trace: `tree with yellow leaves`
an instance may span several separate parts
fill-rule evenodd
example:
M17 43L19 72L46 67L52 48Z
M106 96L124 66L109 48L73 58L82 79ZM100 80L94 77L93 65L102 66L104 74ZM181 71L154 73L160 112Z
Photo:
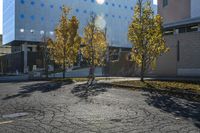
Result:
M66 68L67 66L68 68L74 65L74 64L77 60L77 58L81 41L81 39L79 35L78 34L79 22L75 16L71 16L73 17L70 19L68 19L68 14L69 16L70 9L64 6L63 5L63 10L59 25L56 27L55 32L55 40L48 40L48 47L50 51L50 56L51 54L52 59L54 59L55 63L62 65L63 69L63 78L65 78L65 74Z
M95 24L95 17L93 16L91 16L91 20L88 24L84 29L84 36L82 40L82 44L85 46L82 49L82 53L84 58L88 61L88 63L90 66L89 78L92 78L91 84L95 77L94 73L95 71L95 67L99 66L103 66L105 63L106 56L107 44L106 36L104 31L97 26Z
M151 3L147 1L144 4L143 0L138 0L138 1L135 7L134 12L133 20L129 27L128 35L128 39L129 39L133 46L131 53L131 58L140 68L141 66L141 81L144 81L144 76L145 72L150 68L148 67L154 68L157 58L164 53L168 51L168 49L166 46L165 41L163 35L162 27L163 21L162 23L162 18L158 15L155 16L153 11L151 7Z

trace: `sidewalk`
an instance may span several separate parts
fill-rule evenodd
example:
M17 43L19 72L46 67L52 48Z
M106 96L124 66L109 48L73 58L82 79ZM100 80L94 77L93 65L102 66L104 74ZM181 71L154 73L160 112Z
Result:
M159 80L163 81L161 80L166 81L200 81L200 77L145 77L144 80ZM140 80L140 77L100 77L103 79L107 79L105 80L101 80L98 82L111 82L126 81L136 81Z
M140 80L140 77L98 77L98 81L96 82L101 83L109 83L123 81L136 81ZM191 81L200 81L200 78L196 77L197 78L193 77L146 77L148 78L144 78L144 80L153 80L174 81L186 81L184 82ZM0 78L0 82L14 82L25 81L29 81L29 76L27 75L20 75L18 76L1 76ZM77 84L81 84L86 82L84 81L82 82L77 82ZM49 77L52 78L54 77ZM68 78L70 78L69 76Z
M140 77L98 77L98 79L97 83L110 83L114 82L129 81L139 81L140 79ZM184 82L191 81L200 81L200 78L183 77L146 77L148 78L144 78L144 80L158 80L163 81L161 80L166 81L186 81ZM84 81L82 82L78 82L75 84L83 84L87 82Z
M0 76L0 82L11 82L16 81L14 82L23 81L28 81L29 80L28 75L20 75L16 76Z
M71 78L75 77L76 78L87 77L89 73L89 68L85 68L81 69L69 71L66 71L65 77L67 78ZM61 71L60 73L50 74L49 77L54 78L62 78L63 77L63 73ZM102 70L102 68L98 67L95 69L95 76L102 76L103 75Z

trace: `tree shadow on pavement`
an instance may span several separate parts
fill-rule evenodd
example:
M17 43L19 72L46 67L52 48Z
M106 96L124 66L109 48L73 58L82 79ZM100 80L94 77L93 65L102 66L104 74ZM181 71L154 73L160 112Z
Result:
M100 83L96 84L89 86L87 84L83 84L75 86L71 91L71 93L78 97L82 99L88 99L89 97L96 96L105 92L107 92L106 85L107 84L103 84Z
M165 112L173 114L176 117L181 117L183 118L192 120L192 121L196 127L200 128L200 102L191 101L188 99L184 97L178 96L174 94L175 95L171 95L169 92L162 91L158 91L155 89L149 89L147 88L142 90L142 91L147 92L149 92L142 95L146 96L146 100L145 101L151 106L153 106ZM151 84L150 86L149 84L150 88L152 88ZM185 95L187 95L186 93Z
M22 97L21 98L30 96L33 93L38 91L42 93L44 93L57 90L58 89L62 88L62 86L71 84L74 82L71 80L69 80L64 82L60 81L58 81L54 82L56 81L42 83L38 83L22 86L20 90L17 94L7 96L1 100L7 100L18 97Z

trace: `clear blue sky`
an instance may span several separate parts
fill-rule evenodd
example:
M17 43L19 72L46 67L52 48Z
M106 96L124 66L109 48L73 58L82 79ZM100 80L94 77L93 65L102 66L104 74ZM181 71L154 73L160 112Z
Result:
M2 8L3 4L3 0L0 0L0 34L2 34L2 20L3 16L2 11L3 13L3 6ZM157 3L157 0L154 0L154 3Z

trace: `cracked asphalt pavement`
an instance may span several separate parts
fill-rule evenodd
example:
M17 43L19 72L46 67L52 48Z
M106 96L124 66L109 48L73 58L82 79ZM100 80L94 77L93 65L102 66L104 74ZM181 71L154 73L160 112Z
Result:
M170 132L175 133L200 133L200 103L178 98L174 96L159 94L160 93L146 90L134 90L120 88L116 88L102 84L98 84L93 87L88 88L83 84L69 84L46 82L42 82L26 82L0 83L0 133L77 133L122 133L166 133Z

